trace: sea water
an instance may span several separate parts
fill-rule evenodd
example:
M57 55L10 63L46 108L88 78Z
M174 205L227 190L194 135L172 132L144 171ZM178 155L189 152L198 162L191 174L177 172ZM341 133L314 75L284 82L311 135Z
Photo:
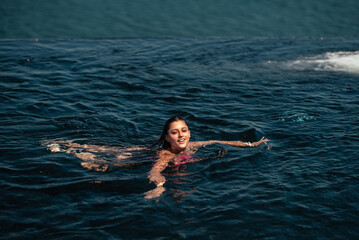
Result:
M1 239L358 239L359 215L359 164L358 160L359 138L358 56L359 42L358 38L175 38L90 40L0 40L0 221ZM152 166L147 164L129 168L117 167L118 159L102 156L110 168L100 171L83 167L83 160L72 154L61 151L51 152L44 143L58 140L118 148L150 146L159 138L164 122L174 115L181 115L188 121L193 141L212 140L238 140L254 142L264 136L271 140L268 145L262 145L256 148L243 148L221 145L212 145L200 150L196 156L207 160L187 164L177 171L166 171L165 191L159 198L147 200L143 194L156 186L146 178ZM127 161L144 162L156 159L156 154L149 152L137 155Z
M359 37L359 18L357 12L359 8L359 0L302 0L298 1L278 0L199 0L195 1L191 0L170 1L158 0L56 0L49 1L43 0L0 0L0 38L22 39L35 38L129 38L162 37L234 36L256 37L260 36L275 37L307 36L326 37Z

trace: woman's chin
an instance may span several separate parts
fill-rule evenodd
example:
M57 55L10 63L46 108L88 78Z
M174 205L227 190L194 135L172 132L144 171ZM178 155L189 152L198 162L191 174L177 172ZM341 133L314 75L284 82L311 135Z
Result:
M182 144L178 145L173 149L175 153L176 152L179 153L180 152L186 149L186 148L188 144Z

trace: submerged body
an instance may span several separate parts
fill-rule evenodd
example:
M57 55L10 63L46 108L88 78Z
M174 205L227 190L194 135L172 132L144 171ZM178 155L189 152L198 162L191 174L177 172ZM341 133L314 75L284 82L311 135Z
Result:
M130 147L108 146L102 146L91 144L82 144L73 142L77 140L54 140L42 142L52 152L64 152L68 154L72 154L82 160L81 166L87 169L95 171L104 172L109 170L113 167L127 168L136 166L150 164L154 161L136 162L132 161L134 157L138 155L148 151L149 149L145 147Z

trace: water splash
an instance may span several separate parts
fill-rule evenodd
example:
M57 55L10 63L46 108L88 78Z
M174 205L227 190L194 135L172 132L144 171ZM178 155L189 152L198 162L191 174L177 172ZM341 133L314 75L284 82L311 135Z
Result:
M349 52L345 52L342 51L338 52L329 52L319 55L311 57L304 58L289 62L286 65L291 68L299 69L300 70L313 69L319 71L333 71L354 73L359 74L359 51Z

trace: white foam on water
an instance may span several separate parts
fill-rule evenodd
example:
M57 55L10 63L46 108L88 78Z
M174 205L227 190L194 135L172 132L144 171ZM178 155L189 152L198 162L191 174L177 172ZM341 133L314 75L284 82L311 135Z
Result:
M359 50L354 52L330 52L312 57L304 58L289 62L288 61L286 65L292 68L303 70L310 69L318 70L323 71L337 71L344 72L355 73L359 74Z

